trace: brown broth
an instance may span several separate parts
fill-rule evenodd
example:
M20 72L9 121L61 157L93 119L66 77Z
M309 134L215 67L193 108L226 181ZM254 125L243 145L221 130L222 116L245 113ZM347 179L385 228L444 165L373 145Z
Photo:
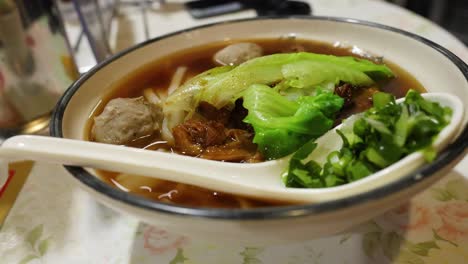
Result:
M136 97L141 96L144 89L151 88L160 93L164 93L168 86L175 70L180 66L187 66L187 71L183 81L200 73L216 66L212 59L213 55L219 50L233 42L215 43L194 48L175 53L144 66L124 78L110 87L110 93L103 98L101 102L91 114L84 132L86 140L92 140L91 131L93 123L93 117L99 115L109 100L120 97ZM283 204L277 201L262 201L218 192L198 187L168 181L156 180L149 186L144 185L129 190L118 181L119 177L118 173L103 171L98 171L98 175L106 182L116 187L150 199L196 207L236 208L272 206ZM330 44L307 40L295 39L256 39L244 41L254 42L262 46L266 54L300 50L317 53L341 56L350 56L359 57L346 48L337 48ZM393 94L398 98L403 97L410 88L423 92L423 86L413 77L401 68L391 62L385 61L385 64L391 68L397 77L379 85L379 89ZM159 134L155 134L132 142L129 146L154 150L162 148L170 150L169 146L161 142ZM340 118L365 110L366 106L358 105L343 113ZM365 92L361 96L367 96Z

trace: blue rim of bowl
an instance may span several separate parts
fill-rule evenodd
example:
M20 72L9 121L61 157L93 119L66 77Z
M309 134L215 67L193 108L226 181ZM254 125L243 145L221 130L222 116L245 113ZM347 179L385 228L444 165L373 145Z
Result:
M100 180L81 167L71 166L64 166L77 180L95 191L120 202L143 209L155 212L195 217L219 219L246 220L254 220L288 218L329 213L340 209L344 209L394 194L410 187L414 184L425 180L438 171L443 169L453 162L463 157L468 145L468 123L457 139L439 154L436 160L423 166L399 180L378 188L362 193L341 199L313 204L278 206L247 209L228 209L206 208L196 208L158 202L122 191ZM445 56L455 64L468 82L468 65L447 49L427 39L409 32L388 26L366 21L346 18L311 16L277 16L273 17L259 17L226 21L208 24L179 31L148 40L116 54L102 62L83 75L67 89L59 101L52 115L50 127L51 136L58 137L63 137L62 130L62 119L67 106L74 94L85 81L102 68L128 53L152 43L178 34L222 24L229 24L259 20L293 19L306 20L323 20L372 27L401 34L418 41L431 47Z

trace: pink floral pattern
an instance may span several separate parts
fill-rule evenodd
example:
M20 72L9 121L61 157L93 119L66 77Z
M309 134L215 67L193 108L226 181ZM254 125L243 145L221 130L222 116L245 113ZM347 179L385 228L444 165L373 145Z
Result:
M465 201L454 201L442 205L438 207L437 212L441 218L443 223L442 227L438 228L437 231L438 235L442 237L447 240L457 243L464 242L468 242L468 203Z
M395 225L401 229L406 231L411 230L415 230L422 229L426 228L432 224L433 220L433 213L431 209L421 204L412 204L408 203L386 214L390 219L390 221L394 221Z
M426 239L431 239L433 235L432 229L441 226L441 222L440 218L431 205L416 200L413 201L400 206L395 209L389 211L375 220L377 224L384 229L396 232L401 235L421 238Z
M183 246L187 245L188 240L185 236L181 236L175 235L157 227L152 226L148 226L145 230L143 234L144 244L144 248L153 254L160 254L183 247Z

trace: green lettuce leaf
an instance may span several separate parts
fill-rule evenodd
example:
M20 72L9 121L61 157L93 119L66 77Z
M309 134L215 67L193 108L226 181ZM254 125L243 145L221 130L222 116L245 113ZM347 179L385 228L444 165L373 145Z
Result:
M332 127L334 114L343 106L344 100L340 97L329 92L320 92L315 96L302 96L296 101L290 101L268 86L256 84L252 86L243 93L243 106L248 110L248 114L244 120L244 122L251 124L255 131L253 142L257 144L261 153L268 159L274 159L282 157L292 153L305 143L324 134Z
M183 122L186 117L192 115L198 105L201 90L208 86L212 85L228 74L234 67L230 66L225 66L221 67L216 67L202 73L192 78L177 89L166 99L163 106L163 110L167 124L170 129Z
M275 54L252 59L236 67L229 66L214 68L195 77L183 85L167 98L163 108L168 125L170 129L188 117L193 113L200 102L205 101L218 108L232 105L236 100L242 96L244 91L253 84L260 84L272 86L283 95L295 100L300 96L309 96L314 95L317 88L333 90L334 86L341 81L357 86L370 86L378 79L394 77L388 66L375 64L369 61L355 58L301 52L286 54Z
M299 53L281 54L275 54L261 57L250 60L240 65L218 82L203 89L200 100L205 101L219 108L231 103L238 99L244 90L253 84L261 84L270 85L285 81L287 87L306 89L314 88L319 85L325 85L331 83L337 84L341 81L358 86L368 86L374 84L374 81L381 78L389 78L394 76L388 66L375 64L367 60L363 60L352 57L342 57L302 52Z

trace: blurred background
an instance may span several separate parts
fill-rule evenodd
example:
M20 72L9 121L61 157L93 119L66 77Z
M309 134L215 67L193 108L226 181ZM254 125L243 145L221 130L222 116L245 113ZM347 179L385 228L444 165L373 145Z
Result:
M389 0L386 2L390 2L399 5L423 16L438 24L448 30L467 45L468 45L468 0Z
M325 0L292 1L280 0L194 0L190 1L178 0L57 0L62 14L65 19L66 28L74 51L83 54L91 53L98 62L113 53L150 38L187 27L223 20L266 15L320 15L343 16L348 15L352 17L352 13L336 13L332 10L321 9L322 6L333 5ZM468 0L372 0L368 2L388 2L409 10L421 16L446 29L466 45L468 44ZM90 56L79 56L77 63L81 72L85 71L94 64ZM333 3L340 2L346 8L360 1L340 0ZM85 25L84 29L75 27L78 20ZM375 20L380 14L368 14ZM97 18L93 11L99 11L101 18ZM89 42L83 41L86 37L91 38ZM93 8L96 4L100 8ZM75 14L77 9L79 14Z

